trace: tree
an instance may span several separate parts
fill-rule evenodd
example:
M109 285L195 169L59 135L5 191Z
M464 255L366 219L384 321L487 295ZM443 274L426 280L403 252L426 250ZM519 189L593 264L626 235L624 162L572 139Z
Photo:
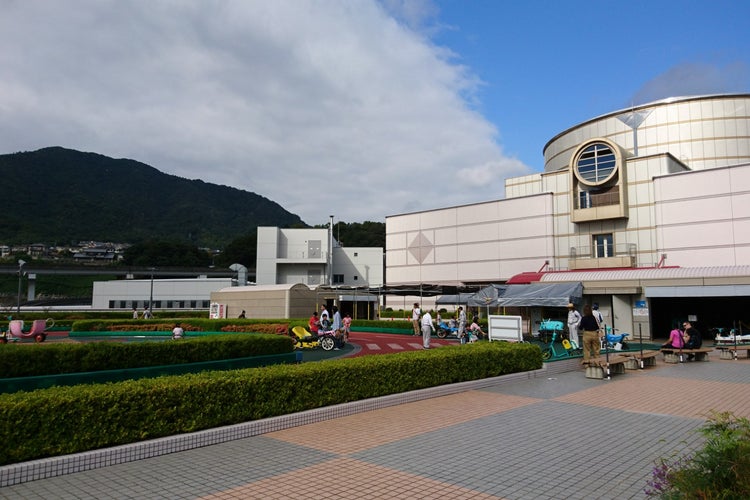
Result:
M191 245L169 241L151 240L130 247L124 252L123 261L126 265L146 267L208 267L211 263L211 257L207 252Z

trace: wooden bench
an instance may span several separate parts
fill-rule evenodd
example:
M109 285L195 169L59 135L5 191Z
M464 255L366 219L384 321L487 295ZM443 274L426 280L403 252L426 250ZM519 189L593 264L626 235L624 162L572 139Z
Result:
M656 366L656 359L660 353L659 351L654 351L650 350L641 352L639 351L627 354L628 359L625 364L626 369L634 370L652 366Z
M746 357L750 359L750 345L719 345L715 347L720 350L720 359L727 359L731 360L734 359L738 359L738 351L742 351L746 352Z
M689 349L663 348L659 350L664 354L664 361L667 363L679 363L687 361L688 355L693 354L696 361L708 361L708 353L713 351L713 348L707 347L705 348Z
M609 378L608 375L625 373L625 364L629 358L628 356L618 355L610 355L608 363L605 357L600 358L597 364L590 362L586 369L586 378L599 379ZM607 365L609 369L607 372Z

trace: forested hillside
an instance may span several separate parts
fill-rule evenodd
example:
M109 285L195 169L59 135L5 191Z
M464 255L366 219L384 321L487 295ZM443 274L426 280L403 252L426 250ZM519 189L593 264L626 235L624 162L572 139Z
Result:
M253 193L196 180L190 180L163 173L148 165L128 159L115 159L93 153L85 153L59 147L51 147L36 151L0 155L0 178L3 184L3 208L0 220L0 243L8 245L26 243L67 244L73 241L109 241L134 243L151 239L169 240L216 248L221 248L240 236L254 232L257 225L287 227L306 226L301 219L273 201Z

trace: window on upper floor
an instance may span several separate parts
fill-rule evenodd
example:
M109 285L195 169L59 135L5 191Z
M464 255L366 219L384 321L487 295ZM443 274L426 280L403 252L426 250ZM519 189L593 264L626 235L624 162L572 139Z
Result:
M333 277L333 283L335 284L339 284L344 283L344 275L342 274L334 274Z
M613 235L611 233L594 235L593 236L593 252L594 258L600 258L613 257L614 255Z

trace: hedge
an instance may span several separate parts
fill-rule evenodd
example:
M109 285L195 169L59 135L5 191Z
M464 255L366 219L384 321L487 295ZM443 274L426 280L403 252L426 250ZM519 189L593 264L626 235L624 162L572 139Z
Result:
M239 423L358 400L446 384L542 368L541 350L535 345L492 342L460 346L448 346L433 350L342 359L296 365L276 365L268 367L164 377L114 383L51 388L34 391L0 395L0 421L10 424L0 426L0 465L90 450Z
M9 344L0 346L0 378L20 377L134 368L220 360L253 356L288 353L294 351L293 340L285 336L260 334L228 334L208 337L187 338L179 341L157 342L96 342L74 343Z

